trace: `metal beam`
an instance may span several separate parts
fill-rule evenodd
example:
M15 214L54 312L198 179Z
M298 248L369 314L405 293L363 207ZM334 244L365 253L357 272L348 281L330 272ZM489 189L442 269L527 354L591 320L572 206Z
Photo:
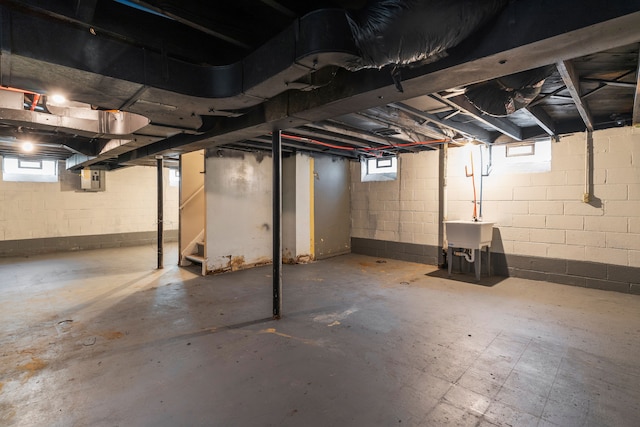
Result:
M421 111L402 102L391 103L390 106L435 124L452 130L466 136L471 136L480 141L488 143L493 142L490 133L484 129L471 123L456 122L449 120L438 118L436 115Z
M532 107L531 106L521 109L530 116L538 125L542 129L550 136L556 136L556 126L554 122L551 118L541 106L537 105Z
M163 156L156 156L157 178L157 269L163 269L163 257L164 259L163 250L163 197L164 193L163 186Z
M588 107L581 97L579 85L579 78L571 61L566 60L557 62L556 65L558 70L585 125L587 130L591 132L594 130L593 119Z
M639 54L638 67L636 73L636 84L634 100L633 115L632 122L632 126L636 127L640 127L640 51Z
M522 141L522 130L509 120L488 115L482 112L476 107L463 95L457 95L450 98L445 98L437 94L430 95L435 99L450 106L455 109L460 109L465 114L470 116L474 119L492 127L501 133L519 141Z
M273 183L273 222L272 226L273 234L273 272L272 276L273 296L273 318L278 320L281 316L282 306L282 151L281 130L274 130L272 134Z

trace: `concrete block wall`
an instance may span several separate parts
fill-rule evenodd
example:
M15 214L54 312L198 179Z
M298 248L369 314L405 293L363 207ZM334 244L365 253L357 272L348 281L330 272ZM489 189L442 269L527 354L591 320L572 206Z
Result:
M492 264L494 273L625 292L640 293L640 129L626 127L593 132L592 198L588 204L581 201L585 190L586 135L582 133L564 137L552 146L551 171L538 173L491 174L483 180L483 215L485 220L495 221ZM438 155L435 151L417 154L403 154L400 158L400 177L397 181L376 183L360 183L359 164L352 164L352 245L353 251L378 256L387 256L421 262L432 257L416 254L431 253L438 248ZM449 148L446 173L447 199L444 207L447 219L471 219L473 212L473 189L470 178L465 176L465 164L470 169L470 149L474 154L477 192L479 197L479 147Z
M592 167L590 175L591 201L584 204L586 161L586 134L582 133L562 137L560 141L552 144L551 170L543 173L493 174L484 178L483 217L496 222L492 251L503 256L494 257L494 270L500 274L626 292L640 293L640 231L637 226L640 216L640 200L637 189L640 184L640 130L629 127L593 132ZM448 219L471 219L472 181L464 175L464 164L469 165L469 151L474 152L474 160L479 158L479 146L450 150L447 172L449 187ZM476 160L476 171L480 170Z
M22 255L60 250L98 248L151 242L155 240L156 220L156 169L152 167L131 167L106 172L106 190L102 192L85 192L63 189L60 182L50 183L22 182L5 182L0 179L0 255ZM175 239L178 226L178 187L170 187L168 181L168 170L164 170L165 200L164 222L168 240Z
M425 151L420 153L399 156L399 176L395 181L373 182L361 182L360 162L351 162L352 251L366 253L375 256L391 256L406 260L433 264L437 263L438 253L439 226L438 222L439 202L438 198L439 162L439 155L437 151Z
M560 142L552 144L551 172L502 175L496 174L484 178L484 219L496 221L499 229L499 244L494 250L507 254L593 262L640 268L640 237L638 226L640 215L640 198L637 191L640 181L640 130L628 127L594 132L593 141L592 200L584 204L582 197L585 190L585 153L586 135L581 133L561 138ZM450 150L448 170L449 196L448 219L471 219L472 199L471 179L464 176L464 165L469 163L469 148ZM476 160L478 147L473 148Z

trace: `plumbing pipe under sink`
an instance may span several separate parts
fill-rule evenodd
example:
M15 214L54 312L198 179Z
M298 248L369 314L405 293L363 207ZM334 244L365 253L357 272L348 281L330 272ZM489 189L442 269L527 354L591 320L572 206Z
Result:
M467 250L459 251L454 251L453 255L459 256L463 256L467 262L472 263L475 261L475 252L473 249L469 249L468 253Z
M492 240L494 222L470 221L455 220L453 221L444 221L445 228L448 244L448 259L449 275L451 275L453 262L452 255L463 256L467 262L474 263L476 276L476 280L480 281L481 265L481 257L479 252L486 247L487 249L487 261L490 269L490 248ZM476 257L476 251L478 251L478 255Z

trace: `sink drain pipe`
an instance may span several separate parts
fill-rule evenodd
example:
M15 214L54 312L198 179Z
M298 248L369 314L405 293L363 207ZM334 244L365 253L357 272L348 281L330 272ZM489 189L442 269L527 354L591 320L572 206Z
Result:
M455 250L454 255L459 256L463 256L467 262L472 263L475 261L475 250L471 249L465 249L462 251L456 251Z

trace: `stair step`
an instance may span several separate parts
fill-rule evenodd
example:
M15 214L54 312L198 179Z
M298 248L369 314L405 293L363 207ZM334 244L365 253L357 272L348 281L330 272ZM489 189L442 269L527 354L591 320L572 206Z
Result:
M196 254L199 256L204 256L205 244L204 242L196 242Z
M186 255L185 258L190 261L195 263L202 264L205 262L205 258L202 256L196 254L192 254L190 255Z

